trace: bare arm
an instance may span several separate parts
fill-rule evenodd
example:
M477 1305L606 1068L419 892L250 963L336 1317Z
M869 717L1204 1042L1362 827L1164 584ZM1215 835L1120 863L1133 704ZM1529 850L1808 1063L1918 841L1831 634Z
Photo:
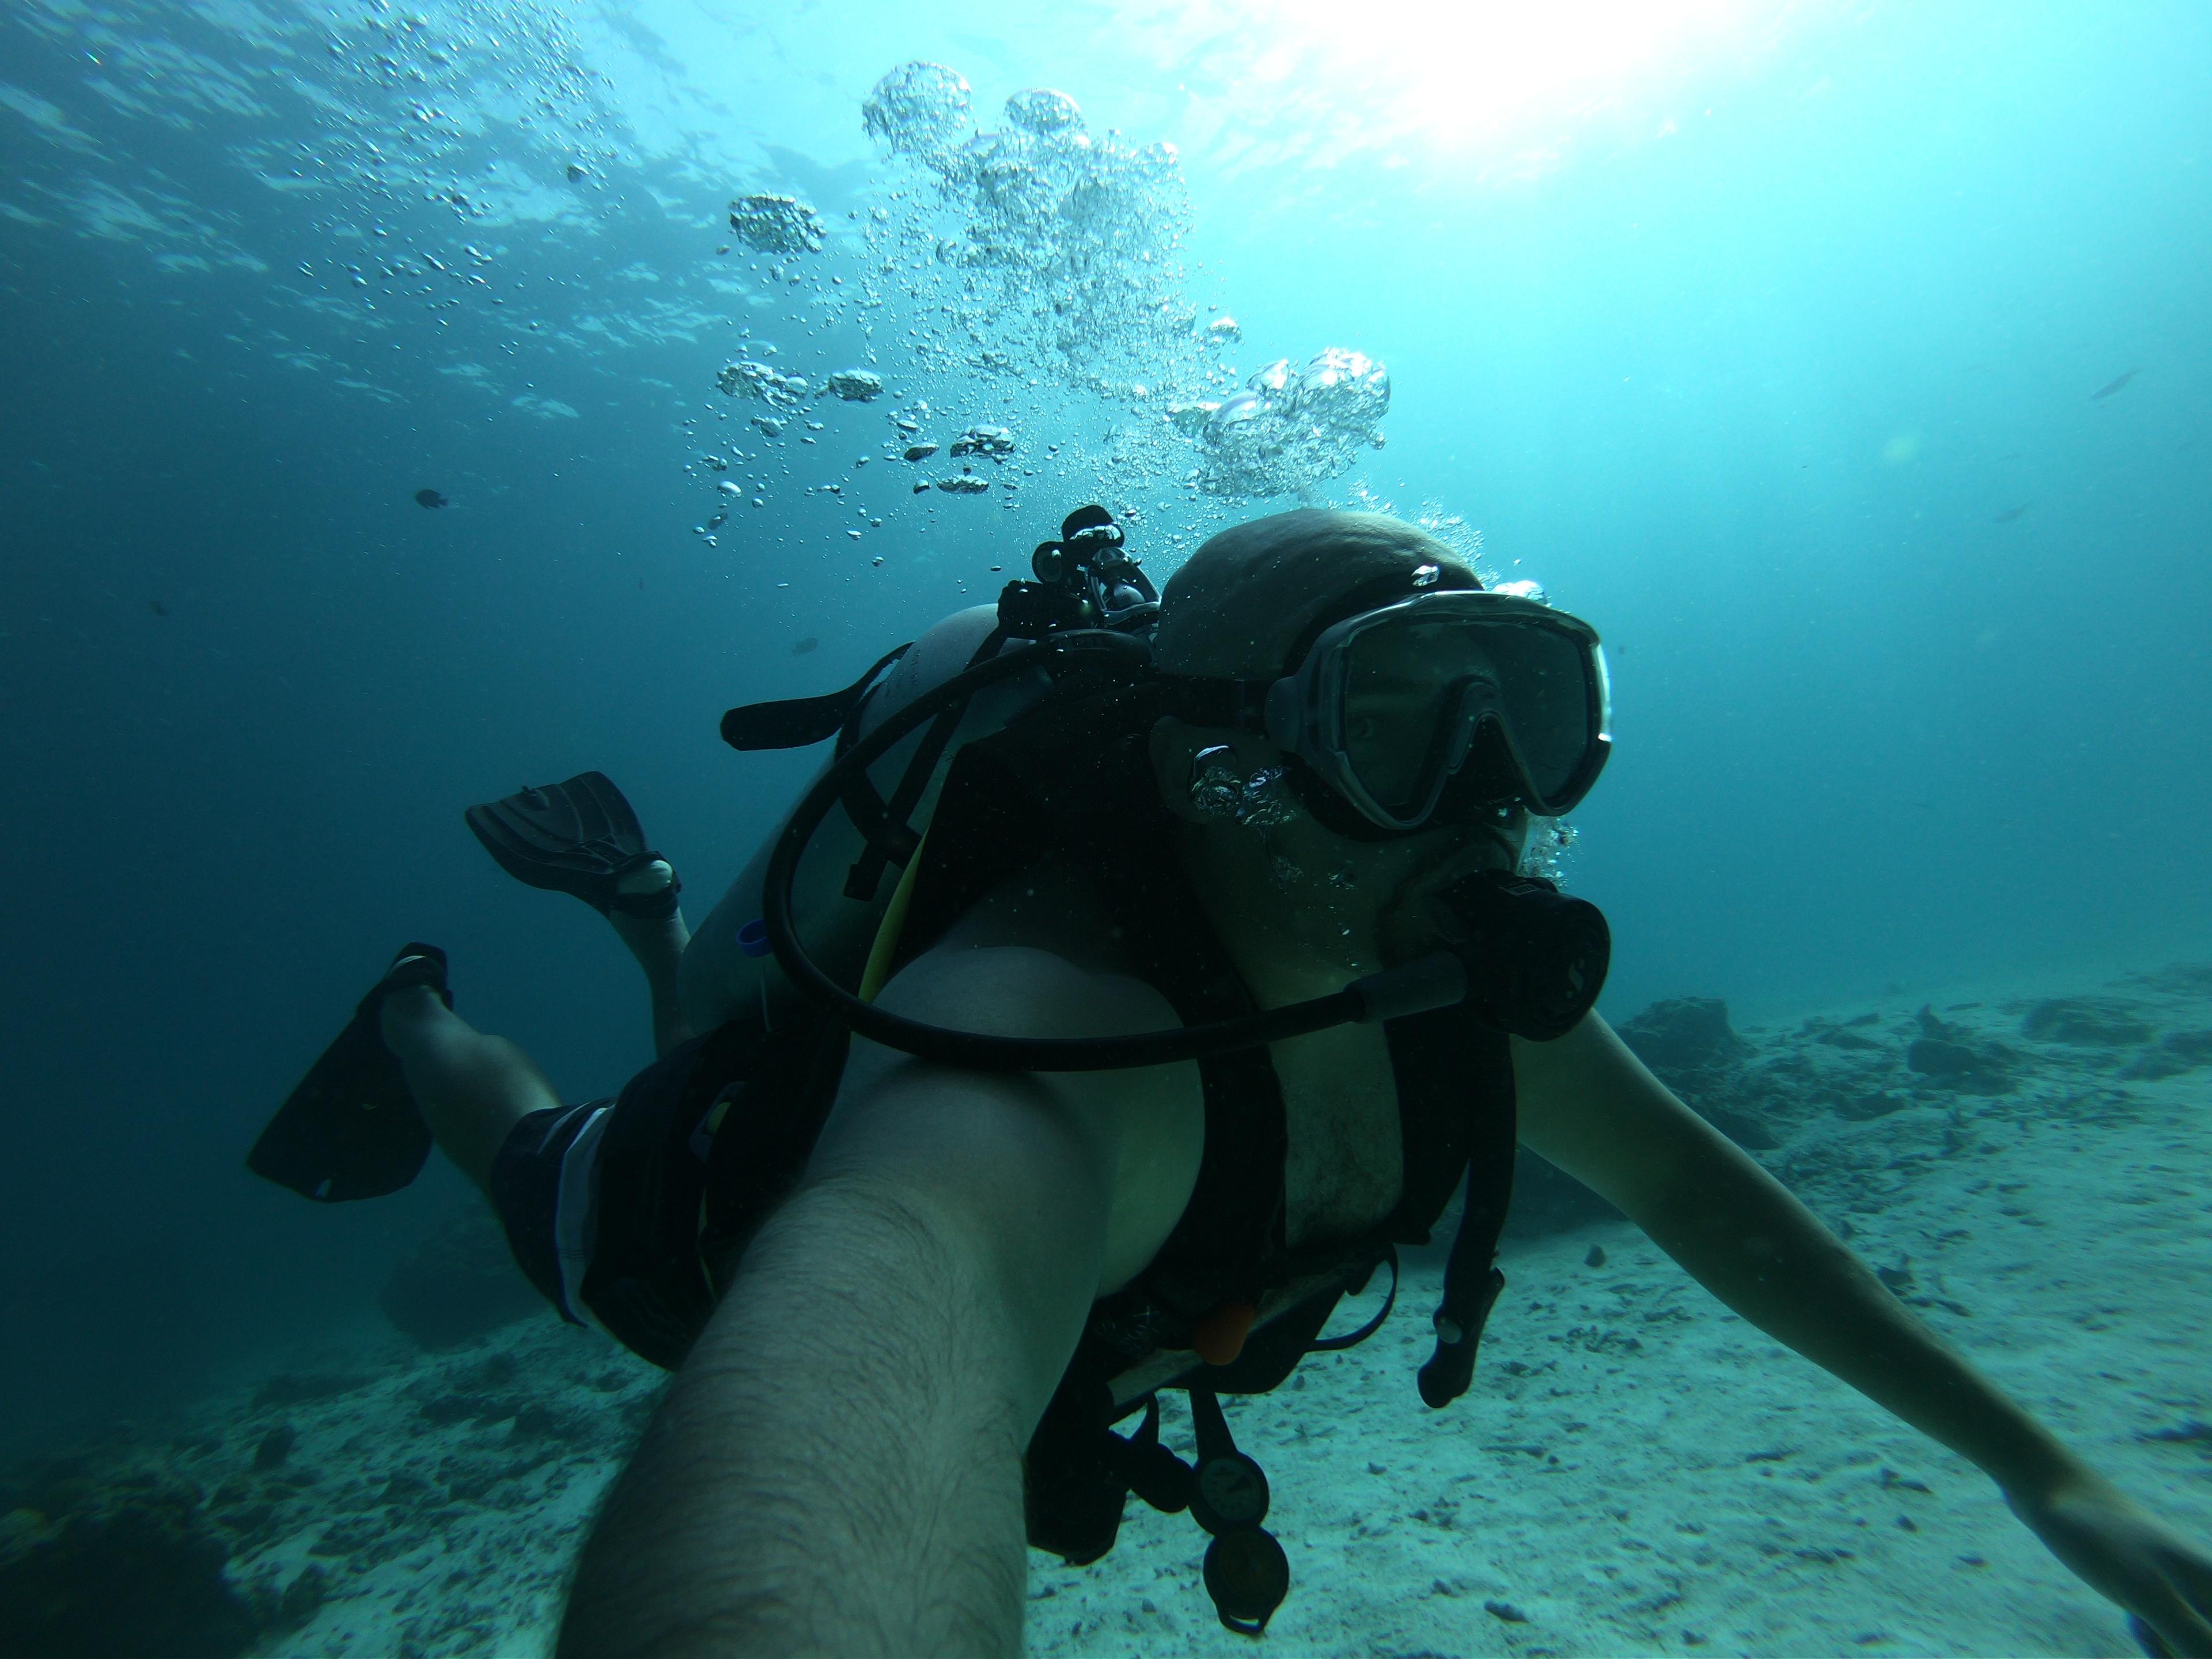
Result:
M798 1192L750 1244L734 1284L672 1385L596 1524L580 1564L559 1642L562 1659L618 1659L769 1651L854 1655L1019 1650L1024 1565L1021 1455L1080 1334L1091 1301L1155 1253L1188 1198L1202 1143L1202 1102L1194 1066L1047 1078L961 1073L857 1044L834 1112ZM1089 1034L1154 1028L1174 1018L1162 998L1132 980L1085 973L1040 950L933 951L886 988L882 1001L913 1017L1015 1034Z
M1979 1467L2000 1485L2014 1510L2065 1563L2100 1592L2152 1620L2177 1652L2212 1655L2212 1558L2160 1526L2092 1470L1911 1313L1820 1220L1748 1156L1666 1090L1595 1013L1567 1036L1549 1044L1513 1043L1522 1138L1529 1146L1608 1199L1722 1301L1762 1329Z
M1670 1094L1595 1015L1566 1037L1550 1044L1514 1043L1523 1138L1532 1148L1611 1200L1718 1298L1753 1323L1982 1468L2008 1491L2036 1489L2075 1469L2075 1460L2049 1433L1950 1350L1797 1200L1750 1157Z

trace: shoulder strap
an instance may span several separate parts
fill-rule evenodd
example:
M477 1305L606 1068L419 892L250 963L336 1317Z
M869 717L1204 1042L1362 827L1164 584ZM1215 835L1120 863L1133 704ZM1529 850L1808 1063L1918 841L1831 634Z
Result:
M1516 1099L1509 1038L1459 1006L1390 1021L1385 1025L1399 1095L1405 1174L1396 1224L1401 1243L1425 1243L1462 1168L1467 1173L1465 1208L1447 1265L1444 1297L1435 1320L1437 1347L1419 1376L1423 1399L1438 1408L1468 1389L1481 1331L1504 1279L1495 1261L1510 1200L1517 1136Z
M1510 1137L1515 1128L1515 1099L1509 1042L1503 1032L1481 1022L1462 1006L1389 1020L1384 1027L1399 1104L1404 1178L1399 1208L1393 1223L1398 1243L1425 1244L1472 1157L1496 1152L1500 1129Z
M921 835L910 823L948 745L968 712L968 701L963 699L940 712L928 726L887 804L879 797L865 774L858 776L841 797L849 817L864 838L865 847L848 872L843 891L848 898L872 903L887 866L895 863L903 870L920 847ZM841 759L857 739L866 699L854 702L839 735L836 754ZM969 659L967 667L975 668L998 654L1008 637L1003 627L990 631Z

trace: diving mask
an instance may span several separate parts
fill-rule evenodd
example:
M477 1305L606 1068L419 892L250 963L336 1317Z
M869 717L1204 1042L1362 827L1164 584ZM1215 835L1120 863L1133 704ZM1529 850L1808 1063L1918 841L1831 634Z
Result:
M1609 685L1598 635L1587 623L1530 599L1478 590L1432 591L1349 617L1322 630L1294 672L1271 683L1241 683L1248 710L1264 687L1253 724L1284 752L1296 756L1377 828L1404 834L1516 802L1540 816L1559 817L1579 802L1595 782L1609 753Z

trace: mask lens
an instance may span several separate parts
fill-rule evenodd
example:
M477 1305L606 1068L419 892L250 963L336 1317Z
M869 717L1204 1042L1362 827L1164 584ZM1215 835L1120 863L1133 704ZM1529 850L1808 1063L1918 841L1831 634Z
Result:
M1582 647L1573 636L1539 621L1459 615L1408 616L1366 630L1352 641L1346 661L1343 743L1347 760L1362 783L1383 805L1403 816L1419 811L1451 757L1463 702L1504 723L1528 772L1528 785L1547 799L1563 793L1584 760L1595 725ZM1499 799L1520 792L1518 779L1500 781Z
M1536 792L1548 799L1561 795L1583 765L1599 726L1582 645L1565 632L1536 623L1516 622L1497 624L1484 633L1497 665L1505 721Z
M1345 756L1363 786L1386 808L1407 815L1424 805L1435 769L1446 759L1443 749L1467 678L1488 673L1487 659L1474 648L1468 628L1450 619L1405 619L1368 629L1352 640L1346 660L1343 736Z

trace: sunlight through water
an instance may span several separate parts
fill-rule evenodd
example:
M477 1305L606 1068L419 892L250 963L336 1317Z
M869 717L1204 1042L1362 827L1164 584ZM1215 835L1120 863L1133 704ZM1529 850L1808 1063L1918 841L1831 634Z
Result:
M1186 9L1170 27L1194 46L1197 72L1184 82L1196 100L1218 104L1219 147L1261 164L1294 155L1319 167L1373 151L1392 167L1438 161L1502 179L1540 176L1562 162L1566 149L1588 131L1632 138L1664 137L1698 112L1686 102L1750 69L1823 8L1765 0L1577 0L1551 6L1391 0L1350 9L1325 0L1218 0L1212 6Z

